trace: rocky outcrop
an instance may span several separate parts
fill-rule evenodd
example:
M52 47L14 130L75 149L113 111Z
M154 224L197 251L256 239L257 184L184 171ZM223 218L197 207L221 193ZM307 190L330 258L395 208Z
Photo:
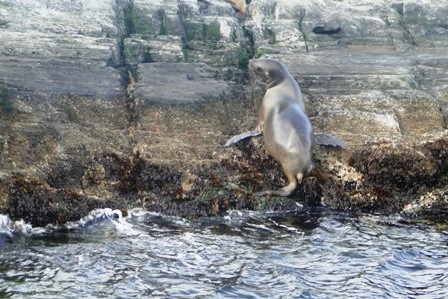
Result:
M293 208L298 197L304 202L365 211L399 212L404 210L418 212L433 204L440 208L446 204L446 149L448 114L448 7L442 2L407 0L403 1L249 0L244 17L225 0L139 0L75 1L1 0L0 5L0 210L40 225L79 217L78 212L109 204L114 207L145 206L150 209L189 217L222 213L229 208L272 209ZM317 131L331 132L348 142L349 150L341 152L321 148L316 151L317 172L306 180L293 199L255 200L250 192L283 185L282 173L263 150L263 145L256 139L237 148L225 149L221 146L228 137L253 127L263 89L247 72L248 59L265 56L283 60L301 85L309 115ZM31 206L31 202L46 207L38 218L28 215ZM60 208L63 202L69 203L66 210Z
M441 69L446 69L447 56L443 54L447 46L447 31L442 16L446 11L446 5L434 3L426 5L411 1L396 3L389 1L302 1L299 5L289 1L254 1L252 7L253 20L246 25L255 28L256 54L267 54L286 61L296 76L304 92L308 97L308 106L315 114L320 113L315 122L316 126L324 130L335 129L353 144L360 144L377 137L402 141L421 140L421 135L437 133L446 130L446 108L447 78ZM436 73L442 76L428 80L427 73ZM425 18L426 22L414 22L414 16L420 20ZM438 82L434 90L434 79Z

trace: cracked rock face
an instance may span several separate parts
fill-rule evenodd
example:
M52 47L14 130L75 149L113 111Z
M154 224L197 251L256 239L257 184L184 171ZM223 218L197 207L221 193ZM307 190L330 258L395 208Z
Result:
M18 171L41 177L52 168L54 164L62 164L65 168L70 169L81 163L88 152L109 143L123 150L127 147L125 133L128 124L126 112L122 100L124 93L124 79L121 71L117 68L121 63L119 41L122 37L120 10L115 1L103 1L96 3L85 1L57 1L45 2L28 0L30 1L0 1L0 34L2 42L0 48L0 110L2 149L0 153L1 168L8 172Z
M194 166L212 163L236 154L220 146L232 135L253 128L264 89L247 73L247 65L250 58L267 57L283 60L300 85L311 120L317 131L328 131L349 143L349 151L338 158L344 164L350 154L370 142L391 142L395 144L413 144L447 138L448 108L448 7L443 1L415 0L393 1L335 0L247 0L245 16L238 14L227 0L132 0L78 1L0 0L0 162L0 182L14 173L48 182L51 188L73 188L90 196L111 198L110 190L84 182L87 171L92 178L104 176L91 165L93 157L106 151L131 157L137 151L153 163L164 165L181 172ZM0 207L7 198L0 189Z
M314 123L319 130L334 130L355 146L377 138L390 138L396 141L420 141L423 135L438 134L446 129L447 81L446 68L447 56L442 54L448 47L448 32L442 14L446 13L447 7L441 3L406 1L398 3L391 1L302 1L280 1L254 0L249 7L252 18L245 23L253 31L256 55L265 55L285 61L298 81L307 100L307 107L315 116Z

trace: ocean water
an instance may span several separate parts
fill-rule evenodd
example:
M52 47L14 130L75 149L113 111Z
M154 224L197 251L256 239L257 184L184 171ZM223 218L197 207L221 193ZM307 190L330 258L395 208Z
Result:
M293 213L261 213L245 211L231 211L225 217L209 218L191 221L136 209L130 211L128 217L123 217L120 211L107 209L92 211L89 216L61 227L34 228L23 222L14 222L4 215L0 215L0 298L127 298L136 297L159 298L448 298L448 231L446 227L404 220L400 216L387 217L367 215L353 215L320 208L304 208Z

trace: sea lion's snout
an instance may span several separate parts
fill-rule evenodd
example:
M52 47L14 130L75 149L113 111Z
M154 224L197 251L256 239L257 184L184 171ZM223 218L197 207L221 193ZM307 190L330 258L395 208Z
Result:
M248 67L249 65L249 71L256 75L260 76L263 81L265 81L267 80L269 76L268 72L266 72L265 68L262 67L261 62L263 60L257 59L250 59L249 62Z

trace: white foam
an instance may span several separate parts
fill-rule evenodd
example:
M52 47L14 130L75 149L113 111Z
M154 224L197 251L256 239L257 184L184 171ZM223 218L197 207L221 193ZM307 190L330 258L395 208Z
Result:
M15 233L19 233L28 235L32 233L32 229L33 229L31 225L22 220L18 221L14 221L10 219L7 215L0 214L0 234L6 234L10 236Z
M105 220L112 220L116 218L118 219L123 218L122 216L122 212L119 210L113 210L109 208L104 208L106 209L96 209L92 211L86 216L77 221L73 222L69 222L64 226L69 229L88 226Z
M264 230L264 231L268 231L268 232L276 234L279 233L279 232L274 229L271 228L263 224L257 224L247 223L247 226L257 229Z
M133 224L129 222L132 218L137 218L137 220L145 217L159 215L154 213L146 211L142 209L133 209L128 211L128 215L124 218L122 211L117 209L113 210L109 208L103 209L96 209L90 212L87 216L80 219L79 221L68 223L64 226L70 229L75 228L80 228L93 225L97 223L108 222L112 224L118 232L128 235L137 235L141 233L141 231L135 228Z
M104 222L112 224L118 232L129 235L134 235L142 233L139 230L135 229L133 224L129 221L136 217L138 222L142 218L158 216L159 218L160 215L156 213L146 211L142 209L133 209L128 211L127 217L123 217L122 210L106 208L104 209L96 209L92 211L86 216L77 221L73 221L59 226L50 224L44 227L34 227L30 224L22 220L16 221L11 220L8 215L0 214L0 235L12 236L13 234L36 235L46 233L50 231L54 231L62 228L71 229L83 228Z

